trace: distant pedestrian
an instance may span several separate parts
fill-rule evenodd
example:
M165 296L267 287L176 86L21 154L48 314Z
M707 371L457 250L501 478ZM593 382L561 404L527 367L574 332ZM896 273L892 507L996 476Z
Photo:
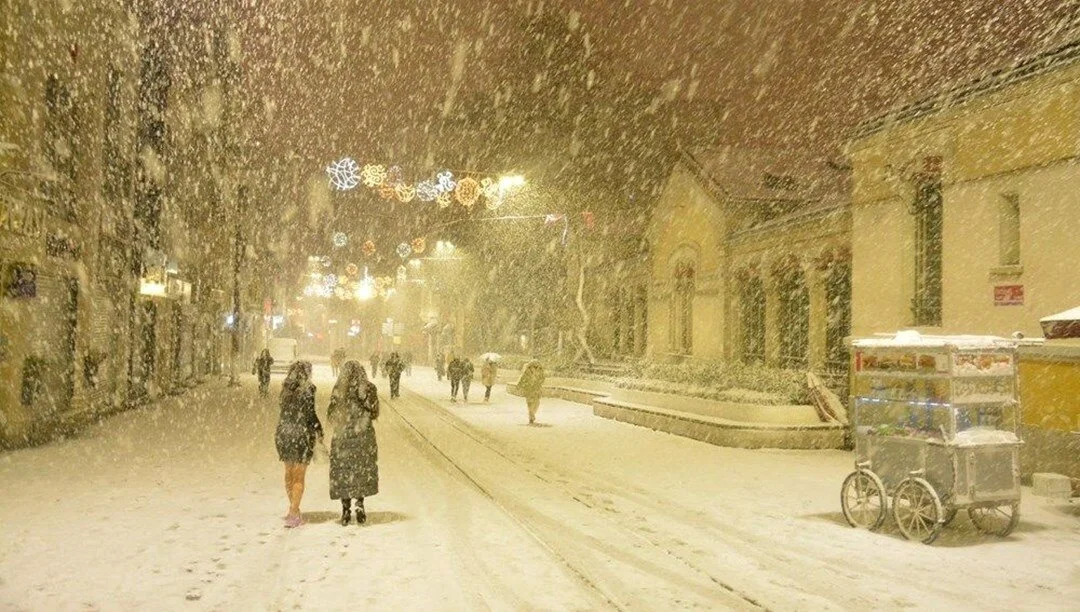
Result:
M468 395L474 373L474 367L471 361L466 356L460 359L462 372L461 381L461 388L464 402L468 404Z
M435 354L435 363L434 365L438 381L441 382L445 375L445 357L443 353L440 352Z
M409 351L404 354L403 358L405 370L406 375L412 377L413 352Z
M275 444L280 460L285 463L285 486L289 501L289 509L285 519L285 527L297 527L303 523L300 512L300 503L304 492L306 469L313 456L315 444L323 439L323 429L315 410L315 387L311 382L311 363L304 361L298 361L292 364L282 385L279 422L275 434Z
M453 356L447 367L447 375L450 381L451 389L451 402L457 402L457 395L464 372L464 367L462 362L457 356Z
M381 361L381 355L379 351L374 351L370 357L371 373L372 378L376 378L378 371Z
M330 360L333 375L337 376L342 365L346 358L346 353L344 348L340 347L334 350L331 354Z
M352 499L356 500L355 514L357 523L362 524L367 520L364 499L378 493L378 448L373 422L379 415L379 401L375 384L369 381L361 365L355 361L348 361L343 364L341 373L334 387L327 416L333 431L330 453L330 498L341 500L342 506L341 525L346 525L351 521Z
M390 394L391 399L399 397L400 381L401 375L405 367L404 362L398 353L392 352L383 366L384 371L389 376Z
M491 391L496 381L497 369L497 365L493 359L485 359L481 367L481 381L485 388L484 402L489 404Z
M516 386L525 398L528 410L528 414L529 424L534 424L539 405L543 384L545 380L545 375L543 367L540 362L534 359L526 364Z
M259 393L264 396L268 394L272 366L274 361L268 349L264 348L253 364L253 374L257 374L259 385Z

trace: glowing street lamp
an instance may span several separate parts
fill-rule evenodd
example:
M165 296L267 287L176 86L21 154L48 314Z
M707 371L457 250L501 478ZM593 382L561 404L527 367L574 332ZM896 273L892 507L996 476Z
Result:
M498 184L500 191L504 192L524 186L526 183L525 177L520 175L508 175L508 176L499 177Z

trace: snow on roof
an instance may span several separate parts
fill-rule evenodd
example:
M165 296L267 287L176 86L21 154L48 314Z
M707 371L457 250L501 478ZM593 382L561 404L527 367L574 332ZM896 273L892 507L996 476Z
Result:
M852 346L858 348L942 348L946 347L964 349L989 349L1014 347L1017 341L995 336L967 335L938 336L934 335L924 335L914 330L901 330L892 335L888 334L882 334L869 338L860 338L853 340Z
M1080 320L1080 306L1058 313L1040 319L1040 322L1067 321Z

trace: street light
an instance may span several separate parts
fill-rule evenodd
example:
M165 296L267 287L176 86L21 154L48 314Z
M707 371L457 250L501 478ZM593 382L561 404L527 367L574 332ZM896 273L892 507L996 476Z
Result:
M526 181L525 177L520 175L511 175L507 176L499 177L498 184L500 191L505 192L525 185Z

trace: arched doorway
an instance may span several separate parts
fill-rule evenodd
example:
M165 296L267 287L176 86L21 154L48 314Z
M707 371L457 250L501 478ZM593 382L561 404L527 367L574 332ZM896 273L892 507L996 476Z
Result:
M692 353L693 343L693 305L695 289L695 271L693 263L688 261L681 261L674 268L674 290L672 304L672 348L675 353L687 355Z
M740 303L740 318L742 349L741 354L743 363L763 363L765 356L765 325L766 317L764 284L759 276L751 276L744 281L741 288Z
M780 328L779 332L780 346L780 366L790 369L806 369L808 365L809 323L809 294L804 273L800 266L796 265L786 269L780 273L779 284L780 314Z

